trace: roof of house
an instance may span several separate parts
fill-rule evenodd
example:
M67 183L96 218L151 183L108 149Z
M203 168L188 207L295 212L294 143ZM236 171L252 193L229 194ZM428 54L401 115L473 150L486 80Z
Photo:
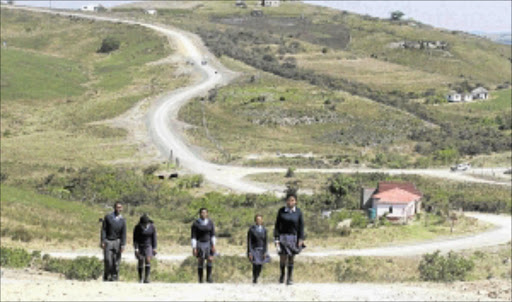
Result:
M479 93L488 93L488 90L482 87L479 87L477 88L473 90L472 89L472 93L476 94Z
M376 193L379 193L397 188L404 190L421 197L422 193L417 189L413 183L409 182L400 182L386 181L382 181L378 183L378 192Z
M460 94L460 93L454 90L451 90L451 92L450 90L448 94L451 95Z
M407 191L397 187L378 193L372 196L378 199L377 203L406 204L418 200L421 196Z

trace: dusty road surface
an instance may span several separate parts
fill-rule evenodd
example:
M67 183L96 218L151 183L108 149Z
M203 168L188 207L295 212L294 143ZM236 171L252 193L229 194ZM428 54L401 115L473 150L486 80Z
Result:
M327 249L319 250L312 246L302 252L300 256L320 258L322 257L343 256L410 256L421 255L439 250L444 253L451 251L455 251L493 246L507 243L512 240L512 219L510 215L501 215L478 213L465 213L466 216L476 218L484 222L490 223L496 225L493 229L473 235L411 243L385 247L361 249L348 249L344 250L336 249ZM42 251L43 254L47 253L53 257L71 259L81 256L96 257L102 259L101 251L99 249L95 251ZM161 261L182 261L187 258L191 254L167 254L159 253L157 257ZM136 262L133 256L133 251L128 247L122 259L128 262ZM277 254L272 249L271 256L277 258ZM238 256L245 256L241 254Z
M499 280L492 283L481 282L467 285L463 283L445 284L424 283L400 284L347 283L343 284L301 283L290 286L273 283L253 284L240 284L224 283L218 284L162 283L140 284L132 282L113 282L90 281L85 282L65 280L56 275L29 271L4 269L1 274L1 301L140 301L473 301L496 300L488 297L492 290L491 296L503 301L508 299L510 291L510 286Z

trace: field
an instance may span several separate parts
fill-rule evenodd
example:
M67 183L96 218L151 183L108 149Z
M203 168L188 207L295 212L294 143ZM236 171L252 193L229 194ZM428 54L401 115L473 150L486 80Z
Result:
M307 83L284 79L255 69L223 56L222 61L226 66L246 74L230 85L219 89L204 100L197 99L192 101L180 110L180 119L195 126L188 132L193 144L205 147L205 157L213 161L243 163L254 165L264 165L266 160L249 160L251 155L258 155L269 160L278 152L285 153L311 153L318 157L314 163L303 160L304 165L318 164L328 155L341 155L353 158L369 157L390 147L399 154L408 154L412 143L407 137L408 131L429 127L420 120L393 108L342 92L331 91L313 86ZM287 161L276 159L274 164L286 165Z
M166 38L157 35L148 29L140 27L93 21L50 15L1 9L1 37L7 44L1 48L2 65L1 74L1 107L2 173L14 178L38 178L61 167L95 165L119 159L137 156L137 146L126 139L126 130L92 123L116 117L143 99L183 85L188 81L186 76L171 76L178 67L172 64L147 65L147 63L169 56L173 51ZM119 50L106 54L97 52L105 37L113 37L121 42Z
M455 80L454 78L440 74L434 74L397 64L366 57L358 58L344 51L333 50L324 55L320 50L315 53L300 54L292 56L297 60L298 66L310 70L323 74L347 79L352 81L364 83L375 89L388 92L397 91L411 92L414 93L431 89L436 90Z

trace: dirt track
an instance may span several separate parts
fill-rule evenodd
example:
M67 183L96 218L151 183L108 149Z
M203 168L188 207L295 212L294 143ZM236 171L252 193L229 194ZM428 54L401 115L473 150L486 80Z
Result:
M507 300L510 295L510 286L503 281L485 281L472 284L457 283L451 284L435 284L431 283L411 284L369 284L365 283L341 284L302 283L289 286L272 283L267 283L255 285L249 284L218 284L164 283L141 284L124 282L106 283L99 281L82 282L65 280L53 274L33 272L20 270L3 270L3 275L1 281L1 301L27 300L34 301L164 301L467 301L490 300L489 293L494 290L500 300Z

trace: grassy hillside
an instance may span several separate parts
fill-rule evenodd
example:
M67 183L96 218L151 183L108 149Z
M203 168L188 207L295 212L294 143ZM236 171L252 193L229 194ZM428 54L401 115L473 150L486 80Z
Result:
M196 143L211 150L210 158L243 159L247 151L229 146L242 137L253 149L253 153L274 152L286 145L289 136L297 136L286 150L317 151L322 157L350 155L352 161L391 166L426 166L452 163L461 157L465 161L476 155L509 152L512 143L510 137L510 112L507 108L506 96L500 97L511 83L511 48L477 36L459 32L442 30L411 20L393 21L364 16L296 2L283 2L279 8L262 8L254 1L247 1L248 9L238 8L231 2L205 1L190 7L160 8L158 16L144 16L141 9L125 7L113 13L121 15L142 18L170 24L197 32L215 55L240 61L254 68L243 70L250 75L257 75L260 70L292 80L283 85L307 87L318 87L319 91L341 91L376 102L357 112L345 112L355 118L351 123L357 130L349 129L339 122L310 125L296 125L288 128L292 130L275 129L264 124L248 126L243 107L221 101L203 106L195 105L195 109L182 113L182 118L204 128L199 112L203 111L208 124L213 126L208 136L199 128L192 131ZM487 104L501 103L505 110L486 110L476 105L462 105L468 110L461 110L454 104L436 105L444 100L444 95L449 89L470 90L480 85L490 88L493 98ZM252 107L251 116L274 116L275 112L292 119L300 119L311 107L309 102L294 103L294 110L290 112L277 102L260 102ZM369 107L380 110L377 103L400 109L405 117L389 116L388 122L406 125L404 131L393 131L396 139L391 142L387 134L375 129L391 129L386 125L382 125ZM420 40L444 43L442 48L397 48L392 45L401 41L416 42ZM237 83L230 89L241 88L248 92L256 88L259 94L277 96L272 86L262 86L256 81L242 87ZM406 121L411 115L430 123L433 127L415 127ZM265 160L257 164L295 164L287 160ZM262 141L263 133L279 142L270 144ZM337 142L338 153L331 154L333 140ZM357 158L353 155L362 145L366 148ZM264 16L251 16L252 10L261 10ZM358 139L342 138L338 134L343 132ZM396 148L375 149L380 145L392 146L396 142ZM299 165L311 165L306 161L295 161ZM243 99L243 91L233 95ZM380 152L384 156L385 161L376 157ZM446 152L454 156L441 159ZM303 90L297 94L309 95ZM222 116L233 117L226 121ZM305 82L314 86L305 86Z
M237 79L235 83L211 92L204 100L196 99L185 106L180 112L180 118L188 123L198 126L188 131L193 143L205 147L207 156L210 160L254 165L277 164L287 165L291 163L275 157L276 153L314 153L315 159L295 159L305 165L320 166L344 164L356 161L368 161L376 154L392 148L400 155L408 155L414 143L406 137L413 129L422 129L428 127L424 122L399 110L342 92L329 91L306 83L281 78L268 73L259 72L255 69L228 59L223 59L224 63L232 69L244 72L246 75ZM250 154L265 154L264 159L250 160Z
M148 179L144 180L146 186L153 186L152 190L145 193L138 191L140 185L133 184L134 178L124 171L118 171L115 175L119 180L108 179L110 175L103 173L93 174L81 173L82 181L87 181L87 177L94 176L95 180L89 180L89 192L80 192L79 188L69 191L70 178L67 180L68 188L58 187L59 179L49 180L49 185L40 185L39 190L47 194L36 193L34 189L1 185L1 211L2 244L39 249L50 247L58 249L90 249L98 246L100 225L98 220L111 211L114 200L122 200L124 205L124 215L127 220L127 243L132 244L132 230L142 213L147 213L154 220L159 232L160 249L184 252L189 252L190 237L190 225L197 215L197 210L202 207L208 207L211 218L215 221L219 245L225 253L244 252L247 230L253 223L253 216L257 213L263 214L266 227L272 232L276 212L283 204L283 200L270 196L239 195L212 193L197 197L191 196L188 190L169 189L157 181ZM361 248L387 245L391 243L403 243L431 239L441 236L453 236L480 232L489 228L489 224L479 222L471 218L460 217L454 232L450 233L450 222L442 216L435 214L429 215L428 221L419 217L407 225L370 225L365 213L347 209L328 219L322 217L319 210L328 207L326 197L318 195L312 197L300 196L299 205L305 216L305 230L311 247L324 248L335 247L340 249ZM351 233L342 235L336 227L339 222L349 217L359 222L351 226ZM119 199L114 197L117 189L125 188ZM156 192L160 197L152 196ZM375 238L371 242L366 239Z
M64 166L77 168L135 156L137 151L136 145L126 140L126 131L89 123L116 117L144 98L184 85L188 81L185 76L173 76L176 66L171 64L147 65L171 54L172 50L166 38L142 27L87 20L76 18L11 10L1 8L1 35L7 46L1 48L1 136L2 144L1 155L2 173L8 175L11 179L41 177ZM112 37L120 42L119 50L108 53L97 53L105 37Z
M80 69L80 65L72 61L13 48L2 49L1 65L2 63L2 88L0 96L4 102L12 100L31 100L36 101L77 96L85 93L85 88L80 85L88 79Z

